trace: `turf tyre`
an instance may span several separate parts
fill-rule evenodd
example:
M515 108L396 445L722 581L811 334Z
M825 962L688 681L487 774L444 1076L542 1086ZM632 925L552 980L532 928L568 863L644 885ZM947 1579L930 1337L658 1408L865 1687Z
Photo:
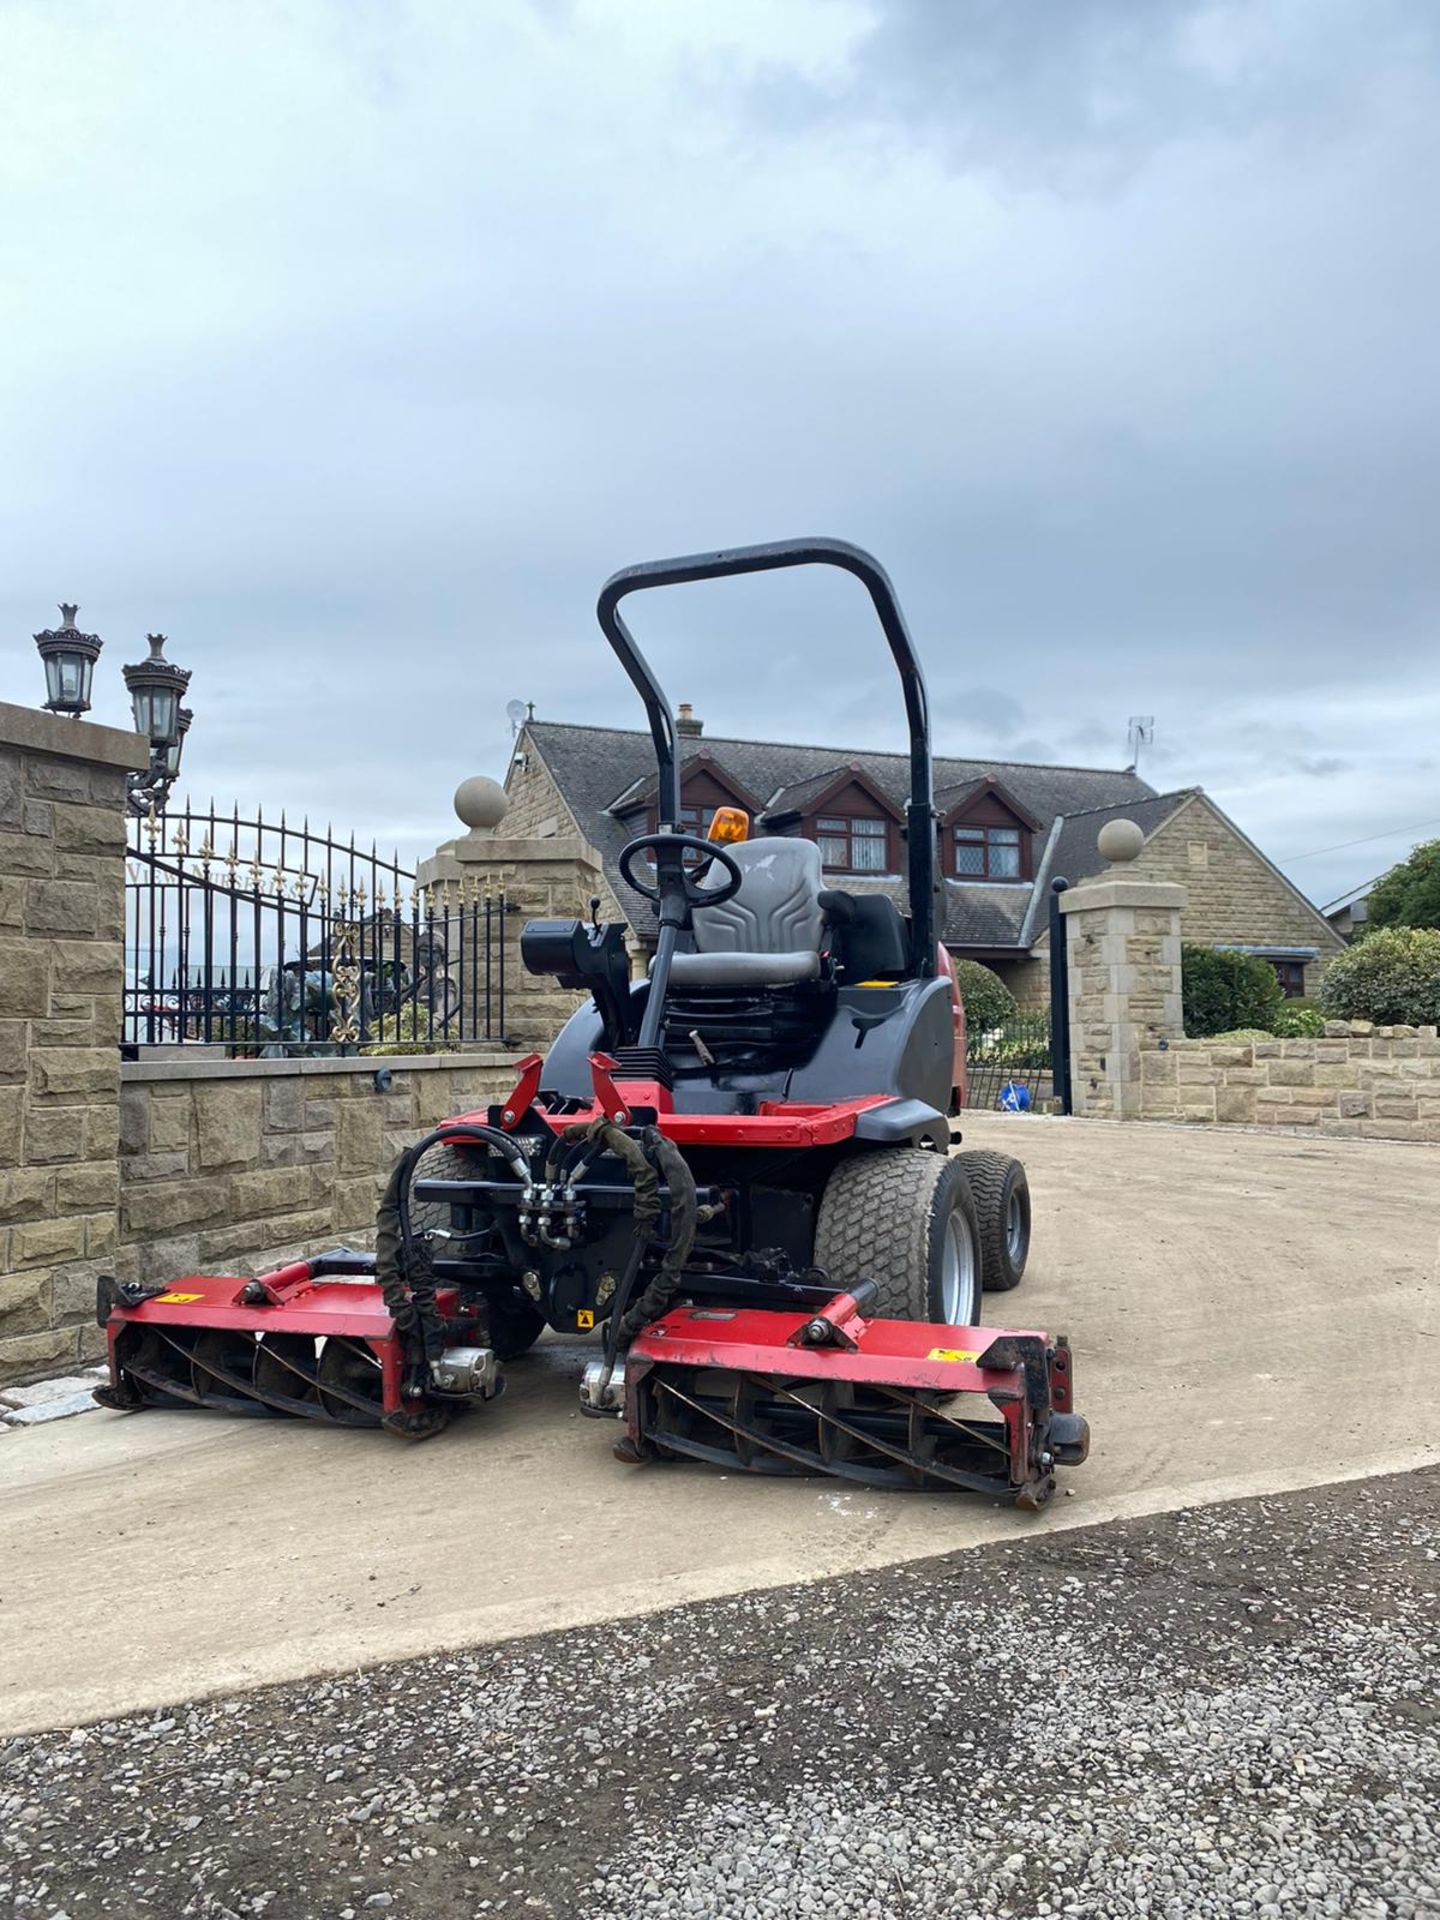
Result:
M837 1286L849 1288L867 1279L875 1282L879 1293L869 1311L878 1317L952 1324L978 1324L981 1311L981 1254L972 1193L958 1162L934 1151L912 1148L879 1148L850 1155L836 1166L827 1181L816 1221L815 1260ZM947 1239L953 1248L968 1249L968 1275L962 1287L969 1304L954 1312L953 1292L947 1306L946 1263Z
M1026 1172L1021 1162L998 1151L974 1150L956 1156L972 1193L979 1234L983 1288L988 1292L1005 1292L1018 1285L1024 1273L1029 1252L1031 1229L1031 1205Z

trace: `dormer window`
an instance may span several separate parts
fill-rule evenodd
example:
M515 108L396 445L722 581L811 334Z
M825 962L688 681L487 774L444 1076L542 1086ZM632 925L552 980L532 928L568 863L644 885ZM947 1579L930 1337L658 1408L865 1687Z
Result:
M825 868L837 871L859 873L883 873L887 871L888 826L883 818L828 815L817 818L816 835Z
M992 825L966 824L954 827L954 871L957 878L1019 879L1022 875L1022 833L1019 827Z

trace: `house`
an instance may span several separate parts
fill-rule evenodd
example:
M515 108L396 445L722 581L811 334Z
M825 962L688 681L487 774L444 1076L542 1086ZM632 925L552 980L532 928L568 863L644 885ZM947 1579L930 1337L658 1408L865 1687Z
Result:
M1346 944L1351 943L1368 924L1368 901L1376 882L1372 879L1350 890L1322 909L1325 920Z
M1043 1004L1048 988L1048 896L1056 876L1075 883L1103 869L1095 837L1108 819L1131 818L1147 836L1132 874L1183 882L1189 891L1183 934L1194 942L1243 948L1271 960L1288 995L1313 991L1323 964L1345 944L1324 918L1200 788L1157 794L1136 772L937 757L934 770L944 896L941 933L950 951L991 965L1023 1004ZM682 776L682 828L702 834L717 806L741 807L751 816L753 832L800 835L817 841L835 885L888 890L904 905L903 819L910 764L903 754L704 736L703 723L683 704L676 724ZM577 833L598 852L611 892L606 912L628 920L640 945L653 941L654 917L618 880L617 857L627 842L659 825L653 748L648 732L531 719L520 729L507 779L506 833L537 837Z

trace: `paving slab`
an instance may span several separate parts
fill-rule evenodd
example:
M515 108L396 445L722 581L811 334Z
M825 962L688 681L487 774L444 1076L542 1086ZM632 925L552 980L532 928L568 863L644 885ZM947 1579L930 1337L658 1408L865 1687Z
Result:
M1075 1344L1079 1406L1092 1418L1095 1452L1045 1514L1032 1518L961 1496L881 1495L826 1481L779 1482L682 1466L624 1470L609 1457L610 1428L575 1412L574 1377L587 1347L548 1341L510 1371L511 1391L437 1440L411 1447L382 1435L187 1413L102 1414L12 1436L0 1473L0 1731L58 1725L215 1692L637 1613L672 1603L845 1572L1102 1520L1402 1469L1440 1459L1440 1155L1433 1147L986 1115L968 1124L969 1141L1021 1151L1031 1171L1036 1227L1031 1270L1017 1295L990 1297L986 1318L1069 1331Z
M35 1408L63 1400L72 1399L81 1394L89 1395L91 1389L104 1375L103 1369L92 1369L81 1375L52 1378L27 1385L0 1388L0 1418L7 1411L17 1411Z
M12 1410L3 1415L3 1424L13 1429L43 1425L82 1414L99 1411L90 1385L75 1391L31 1405Z

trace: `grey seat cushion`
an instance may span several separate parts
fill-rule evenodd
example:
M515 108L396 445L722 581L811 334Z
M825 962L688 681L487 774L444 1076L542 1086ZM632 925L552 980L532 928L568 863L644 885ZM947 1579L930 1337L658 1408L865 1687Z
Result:
M730 985L745 986L783 985L819 977L820 961L818 952L798 951L778 954L698 953L675 953L672 962L671 980L677 986L701 987Z
M697 906L693 912L694 953L676 953L671 977L676 986L781 985L816 978L820 972L820 949L825 917L819 902L823 871L819 849L813 842L789 837L765 837L727 847L743 874L736 896L712 907ZM720 887L727 877L717 861L700 882L701 889Z

